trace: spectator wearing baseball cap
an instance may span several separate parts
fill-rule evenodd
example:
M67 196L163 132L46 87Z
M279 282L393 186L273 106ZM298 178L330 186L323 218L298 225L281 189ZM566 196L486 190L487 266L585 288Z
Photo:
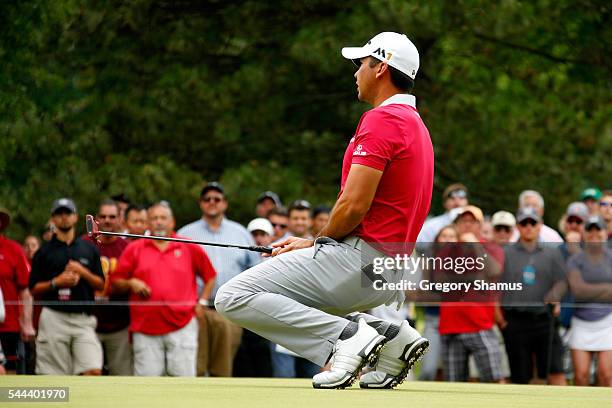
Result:
M520 193L518 200L518 208L531 207L535 209L541 219L543 220L544 214L544 200L541 194L534 190L525 190ZM539 233L538 240L543 243L556 244L560 244L564 242L563 239L557 231L543 223ZM519 234L517 230L515 230L511 239L512 242L517 242L519 238Z
M442 340L442 356L445 381L468 381L468 357L473 354L481 382L500 382L503 377L501 350L498 337L494 330L495 318L495 299L488 300L478 302L441 302L439 328ZM469 205L461 208L454 222L460 242L467 245L455 245L442 249L437 256L443 259L447 257L482 257L484 261L484 269L473 268L462 273L462 277L494 280L500 276L504 264L503 250L495 244L484 241L481 237L481 227L484 217L480 208ZM456 275L451 271L451 278Z
M247 226L247 230L251 233L256 245L263 246L267 246L271 244L272 240L273 232L273 228L271 223L265 218L256 218L251 220Z
M441 229L448 225L452 224L459 212L459 209L468 205L468 190L462 183L455 183L445 187L443 194L443 205L446 210L444 214L426 220L417 238L417 248L423 252L427 250L430 245L434 242L436 236Z
M563 224L564 226L563 231L566 235L570 232L575 232L579 234L582 234L584 227L584 223L589 216L589 210L587 205L583 202L578 201L569 204L566 211L564 220Z
M232 323L216 311L213 306L215 294L220 286L245 270L259 263L262 259L257 253L236 249L206 246L202 246L212 263L217 273L217 278L212 297L209 301L209 307L203 317L199 319L200 326L198 354L198 375L224 376L232 376L233 362L241 342L242 328ZM178 230L178 234L188 238L210 242L227 243L249 246L254 244L253 238L244 226L227 218L225 214L229 205L225 191L221 183L214 181L206 184L200 192L199 205L202 215L200 219L184 226ZM197 287L202 288L200 279Z
M10 224L10 215L7 209L0 208L0 290L4 299L4 317L0 322L0 369L16 370L18 374L26 374L25 365L28 358L17 351L35 338L35 331L32 321L32 297L28 289L28 284L30 268L24 252L19 243L5 237L3 233ZM7 365L2 356L2 349L9 360Z
M529 383L533 375L533 354L535 358L538 379L547 379L549 384L566 385L562 362L563 348L557 329L557 317L560 311L559 302L567 288L565 277L565 262L559 250L537 241L542 222L538 213L533 207L522 207L516 214L517 226L520 236L519 241L505 248L502 282L513 283L522 283L522 291L504 291L502 299L503 319L498 323L503 332L506 349L510 366L512 383L525 384ZM547 307L545 303L555 302L554 310Z
M599 214L599 202L602 197L602 193L600 189L595 187L589 187L581 192L580 196L580 200L587 205L590 215Z
M104 290L104 276L101 265L99 252L93 244L76 236L75 226L78 220L77 209L74 201L68 198L61 198L53 202L51 211L53 223L56 227L56 231L51 240L43 245L34 257L29 282L29 287L33 295L48 303L42 308L36 341L36 373L67 375L75 374L92 375L100 375L103 362L102 347L95 333L96 319L91 313L95 290Z
M491 219L491 223L493 227L493 242L499 245L504 245L510 242L510 239L516 225L516 220L513 214L507 211L498 211L494 213Z
M596 302L596 298L602 299L602 295L612 284L612 249L607 246L607 226L603 218L598 215L591 215L585 222L583 235L584 249L570 258L567 267L569 284L573 295L577 301L583 304L575 309L571 322L571 327L569 335L569 344L571 349L574 372L574 381L576 385L589 385L591 364L594 356L598 355L597 374L598 384L602 386L612 386L612 305L608 303Z
M559 250L563 256L565 263L573 255L582 250L582 239L584 228L584 224L589 215L589 210L585 203L580 201L576 201L569 204L564 215L560 221L560 226L566 241L559 246ZM571 323L571 319L574 309L573 307L574 299L569 291L562 300L559 321L563 327L568 328Z
M265 218L272 209L277 207L281 207L282 203L279 197L275 192L271 191L265 191L259 195L258 200L257 198L256 213L257 217Z
M611 243L612 241L612 190L607 190L603 192L603 193L599 203L600 209L600 214L606 223L608 227L608 242Z

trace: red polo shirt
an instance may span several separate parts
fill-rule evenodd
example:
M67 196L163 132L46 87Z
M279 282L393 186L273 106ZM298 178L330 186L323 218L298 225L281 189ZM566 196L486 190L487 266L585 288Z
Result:
M182 328L193 318L197 296L196 273L206 282L215 277L216 273L208 257L200 246L193 244L170 242L167 248L162 252L152 240L142 239L130 243L121 256L116 269L110 276L111 281L135 278L142 280L151 288L151 296L145 299L135 294L130 293L130 314L131 318L130 331L151 335L163 335Z
M491 292L485 292L482 295L472 290L465 296L469 299L480 299L480 301L450 302L442 302L440 306L439 329L440 334L449 334L472 333L491 329L495 323L494 315L496 294ZM488 254L496 260L502 270L504 266L504 253L501 247L493 243L481 239L481 243ZM451 253L453 248L465 252L463 247L451 246L451 250L441 251L437 256L444 258L448 256L467 255L465 254ZM475 271L466 271L467 276Z
M17 242L8 239L0 234L0 287L3 293L5 308L5 321L0 324L0 332L20 332L19 315L19 305L16 303L19 299L19 292L24 289L28 288L30 268L22 248Z
M414 97L410 95L401 95L397 94L378 107L364 113L345 152L342 170L341 195L352 164L359 164L383 171L379 184L370 208L362 221L350 235L356 235L371 243L414 243L429 211L433 186L434 164L434 153L429 133L414 106Z

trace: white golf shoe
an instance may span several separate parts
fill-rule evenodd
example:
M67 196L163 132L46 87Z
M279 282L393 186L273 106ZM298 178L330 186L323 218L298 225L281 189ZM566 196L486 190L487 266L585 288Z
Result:
M367 325L364 319L358 320L358 330L354 335L345 340L338 340L334 346L333 353L330 360L331 364L331 370L317 374L313 378L313 388L338 388L340 389L351 386L359 374L360 370L367 363L374 365L377 357L386 341L386 338L378 333L375 329Z
M363 375L360 379L360 388L393 388L403 382L410 370L414 365L426 352L429 346L429 341L421 336L415 329L411 327L406 320L400 326L399 332L395 337L388 341L385 347L380 354L374 370Z

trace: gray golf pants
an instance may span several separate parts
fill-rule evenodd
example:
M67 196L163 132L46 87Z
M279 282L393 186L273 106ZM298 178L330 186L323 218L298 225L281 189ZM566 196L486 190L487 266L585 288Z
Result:
M370 280L361 273L362 267L370 262L366 260L376 253L368 244L356 237L350 237L342 242L333 241L324 243L317 242L314 247L288 252L265 261L233 278L218 290L215 301L216 310L235 323L289 349L320 366L324 365L332 351L333 346L350 320L355 320L356 315L343 317L352 312L367 310L379 305L404 300L403 292L375 290ZM402 275L389 269L380 275L388 282L398 282ZM368 323L375 322L390 324L375 317L360 313L358 317L364 317Z

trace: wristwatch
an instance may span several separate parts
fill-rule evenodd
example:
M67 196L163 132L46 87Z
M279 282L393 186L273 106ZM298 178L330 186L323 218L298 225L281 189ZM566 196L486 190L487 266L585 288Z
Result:
M203 299L201 297L198 301L198 304L204 307L208 307L212 306L211 302L207 299Z

